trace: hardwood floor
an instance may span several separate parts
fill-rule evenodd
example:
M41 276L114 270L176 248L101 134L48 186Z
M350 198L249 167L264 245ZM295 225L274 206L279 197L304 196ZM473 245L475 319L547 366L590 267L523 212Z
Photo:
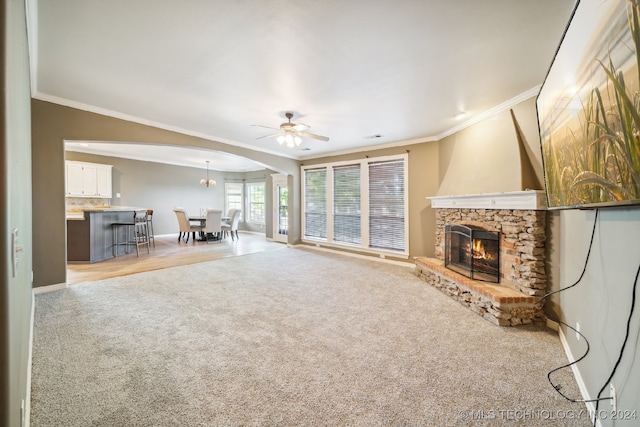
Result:
M155 249L152 243L149 255L144 247L140 249L140 256L136 257L135 248L132 253L92 264L67 264L67 284L71 285L143 272L219 259L228 257L284 248L286 244L269 241L262 235L240 232L239 239L232 241L230 236L221 242L190 242L177 241L177 235L156 236Z

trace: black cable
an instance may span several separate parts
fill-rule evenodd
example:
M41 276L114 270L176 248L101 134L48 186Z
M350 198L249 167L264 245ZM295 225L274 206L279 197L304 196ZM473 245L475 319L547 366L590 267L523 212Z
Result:
M540 303L547 298L552 295L569 289L577 285L582 279L586 271L586 270L590 256L591 250L593 245L595 232L597 224L599 213L599 209L595 209L595 216L591 236L589 245L583 269L578 279L571 285L561 289L554 291L548 293L541 297Z
M636 299L636 291L638 283L638 279L640 275L640 264L636 273L633 286L632 295L631 306L629 316L627 321L625 338L621 347L618 358L614 366L610 375L605 382L599 392L597 396L597 401L594 416L594 426L597 419L598 414L598 410L600 397L606 387L610 382L614 375L620 363L629 337L632 317L634 312Z
M543 312L547 318L572 330L581 336L584 340L587 347L585 353L580 357L574 361L549 371L547 375L548 380L552 387L563 397L567 400L573 403L578 402L589 402L594 400L589 400L573 399L568 397L560 391L561 387L562 386L554 384L551 378L552 374L560 370L570 367L584 359L590 351L590 344L583 334L565 322L554 316L547 313L543 307ZM569 286L548 293L541 297L540 302L541 306L545 299L554 294L565 291L575 286L580 283L585 274L593 245L595 233L597 226L599 213L599 209L596 209L590 241L582 272L577 280Z

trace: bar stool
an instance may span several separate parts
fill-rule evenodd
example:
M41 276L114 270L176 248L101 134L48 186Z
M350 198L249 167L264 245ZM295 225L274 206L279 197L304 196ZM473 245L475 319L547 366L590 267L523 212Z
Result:
M148 253L150 253L150 242L149 238L148 217L147 210L134 211L134 243L136 246L136 252L138 253L139 246L144 246L146 245Z
M150 241L153 241L153 246L155 249L155 239L154 235L152 218L153 216L153 210L151 209L147 209L147 225L148 237Z
M132 245L136 247L136 255L139 256L139 247L146 245L147 247L148 253L150 253L148 229L147 216L146 210L134 211L134 217L132 222L118 222L112 223L113 239L113 253L115 258L117 255L117 246L125 246L125 253L129 253L128 247ZM119 241L120 231L123 226L126 231L126 237L124 241Z

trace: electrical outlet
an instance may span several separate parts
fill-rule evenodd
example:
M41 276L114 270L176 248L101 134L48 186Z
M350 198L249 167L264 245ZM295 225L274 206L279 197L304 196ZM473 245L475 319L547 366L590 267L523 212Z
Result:
M614 413L617 412L617 400L616 391L613 383L610 383L610 393L612 410Z
M577 321L576 323L576 338L579 342L580 338L580 325Z

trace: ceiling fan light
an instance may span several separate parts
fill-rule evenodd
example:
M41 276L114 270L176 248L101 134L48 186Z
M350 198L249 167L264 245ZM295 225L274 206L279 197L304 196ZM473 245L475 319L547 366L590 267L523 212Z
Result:
M328 141L330 138L323 136L310 133L305 131L310 126L300 123L297 124L290 122L294 114L290 112L286 112L285 115L288 121L280 124L279 128L269 127L270 126L253 125L256 126L265 127L271 129L277 130L278 132L268 135L264 135L255 139L260 139L270 137L274 137L280 145L290 148L294 148L301 145L302 141L302 136L313 139L324 141Z

